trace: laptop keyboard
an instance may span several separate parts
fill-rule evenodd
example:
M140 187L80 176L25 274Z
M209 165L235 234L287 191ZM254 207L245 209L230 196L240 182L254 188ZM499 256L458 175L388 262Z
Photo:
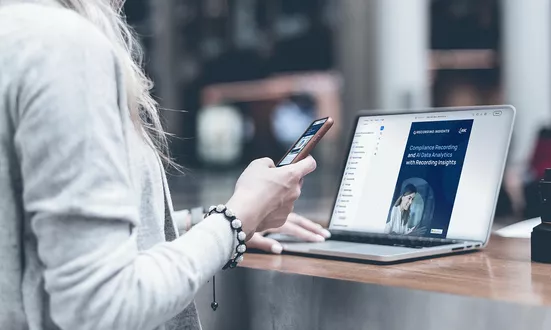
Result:
M352 242L357 243L380 245L406 247L419 249L424 248L463 243L461 241L446 239L419 237L415 237L395 235L380 234L360 233L354 233L342 231L331 231L332 235L330 239L336 241Z

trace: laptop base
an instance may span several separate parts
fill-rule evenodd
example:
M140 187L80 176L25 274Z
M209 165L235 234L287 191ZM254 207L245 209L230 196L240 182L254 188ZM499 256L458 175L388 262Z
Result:
M411 261L416 259L439 256L463 253L478 250L482 248L482 243L478 242L463 242L458 244L426 248L419 249L415 248L376 245L370 244L356 243L333 241L328 241L321 243L282 243L283 247L284 253L297 254L314 257L327 257L359 261L368 261L378 263L394 263L402 261Z

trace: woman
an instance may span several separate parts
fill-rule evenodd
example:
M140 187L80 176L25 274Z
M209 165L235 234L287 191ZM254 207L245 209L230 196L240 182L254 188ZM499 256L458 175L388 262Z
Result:
M417 194L417 188L412 184L408 184L399 198L397 199L392 208L390 218L386 225L385 232L386 233L401 235L406 235L411 233L416 227L409 228L410 209L414 199Z
M139 67L140 51L120 15L122 1L98 0L0 0L0 181L0 324L0 329L200 329L192 300L198 289L231 259L237 245L236 233L224 215L211 215L178 238L162 163L167 163L165 134L162 130L153 100L149 94L151 86ZM253 233L273 228L291 228L296 231L298 226L285 225L287 217L323 235L321 229L291 213L294 201L299 197L302 178L316 168L315 160L309 158L299 163L283 168L275 168L272 161L265 159L254 161L239 178L233 195L226 204L241 221L243 231L252 244L270 250L275 243Z

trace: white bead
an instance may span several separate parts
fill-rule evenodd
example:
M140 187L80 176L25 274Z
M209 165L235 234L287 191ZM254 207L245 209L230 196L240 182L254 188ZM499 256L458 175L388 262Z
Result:
M223 212L225 208L225 206L221 204L217 206L216 209L217 212Z
M243 261L244 257L242 254L241 256L239 256L236 260L237 263L239 263Z
M210 206L209 211L209 213L215 210L216 208L216 206Z
M242 231L238 233L237 237L240 241L244 241L246 239L246 235L245 232Z
M237 247L237 251L240 253L244 253L246 250L246 246L243 244L242 244Z
M234 214L231 210L227 209L226 208L225 214L226 216L231 218L232 216L233 218Z
M240 220L236 219L234 221L233 219L231 226L235 229L241 228L242 224L242 222Z

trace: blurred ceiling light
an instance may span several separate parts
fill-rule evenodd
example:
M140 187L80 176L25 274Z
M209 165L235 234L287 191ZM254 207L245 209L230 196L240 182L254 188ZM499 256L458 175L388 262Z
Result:
M221 105L217 106L208 106L200 110L197 117L197 148L199 159L206 164L211 165L227 166L235 164L240 158L242 154L243 141L245 130L245 123L242 115L239 110L232 106Z

